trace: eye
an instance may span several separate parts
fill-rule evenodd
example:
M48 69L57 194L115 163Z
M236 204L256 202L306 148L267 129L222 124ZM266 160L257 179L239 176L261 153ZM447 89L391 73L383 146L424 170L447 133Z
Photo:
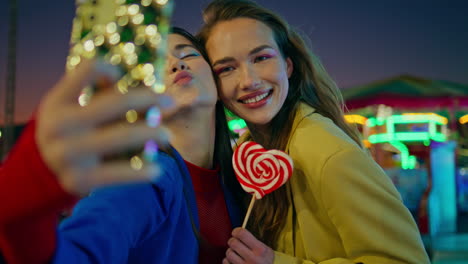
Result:
M185 55L181 56L181 59L184 59L192 57L197 57L201 55L195 52L191 52L193 53L189 53Z
M260 55L255 57L254 60L255 64L257 62L260 62L268 59L272 57L271 55L266 55L266 54L264 55Z
M233 68L235 67L229 66L224 66L226 67L221 67L217 69L215 69L215 74L218 75L222 74L223 73L229 72L235 69Z

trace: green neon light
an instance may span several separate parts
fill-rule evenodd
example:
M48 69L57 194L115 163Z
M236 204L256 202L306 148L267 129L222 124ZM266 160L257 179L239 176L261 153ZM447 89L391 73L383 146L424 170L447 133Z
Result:
M394 123L392 119L390 117L387 121L387 127L386 125L387 131L387 133L390 134L394 134L395 132Z
M412 155L409 155L409 151L406 145L399 141L390 141L392 142L388 142L400 151L401 159L401 165L403 169L414 169L416 165L416 157Z
M436 133L432 135L431 134L431 139L438 142L445 142L447 139L446 135L441 133Z
M387 122L387 124L390 122L394 124L398 124L421 123L433 123L441 125L446 125L447 122L445 118L438 116L434 114L428 114L426 115L422 114L420 115L393 115L385 119L379 118L369 118L366 123L367 127L382 126Z
M407 168L408 169L414 169L416 166L416 157L414 155L410 155L409 157L408 155Z
M405 142L410 141L427 141L432 140L440 142L446 141L446 136L441 133L435 133L431 135L429 132L398 132L394 133L375 134L368 137L369 142L373 144L394 141L401 141Z
M407 123L428 123L432 122L436 123L440 125L444 125L447 123L446 122L443 117L442 117L435 115L394 115L389 118L389 119L393 120L394 123L406 124Z
M380 126L385 124L385 119L379 118L368 118L367 122L366 120L366 125L369 127Z
M429 132L432 136L433 135L436 133L436 124L435 122L431 122L430 124L429 122Z
M416 162L416 157L409 154L408 147L402 142L409 142L422 141L425 146L429 146L431 140L441 142L443 142L447 140L445 133L443 133L437 132L437 125L442 126L442 132L446 130L447 119L435 114L408 114L404 115L392 115L385 119L379 118L369 118L366 123L367 127L381 126L385 125L386 133L375 134L368 137L368 141L373 144L387 142L391 144L400 151L401 155L402 169L411 169L415 168ZM395 124L420 124L423 123L428 123L428 131L422 132L395 132Z
M245 128L247 126L244 120L242 119L233 119L235 120L231 120L228 122L228 126L231 131L236 132L241 129Z

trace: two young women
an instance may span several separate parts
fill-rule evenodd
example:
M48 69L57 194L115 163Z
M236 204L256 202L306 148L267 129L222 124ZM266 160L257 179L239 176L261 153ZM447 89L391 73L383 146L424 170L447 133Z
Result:
M343 120L342 101L339 91L316 58L308 49L301 37L291 29L287 23L275 14L248 0L219 0L211 3L205 11L206 24L200 34L219 84L218 93L227 108L246 120L250 132L240 140L252 139L265 147L285 150L294 159L295 169L292 178L286 185L257 203L248 229L234 229L224 263L428 263L416 226L389 179L362 149L357 135ZM83 261L110 261L107 257L112 256L111 263L133 263L196 262L197 243L189 224L196 223L192 194L188 202L167 203L165 194L175 193L172 200L185 199L194 187L176 181L173 177L183 179L184 173L178 173L177 158L166 162L162 153L163 168L172 168L171 173L163 176L162 184L105 189L82 201L72 217L61 228L55 259L58 263L61 256L81 256ZM87 217L88 207L93 209L92 199L98 199L112 210ZM217 156L221 169L229 168L232 152L225 147ZM104 221L116 224L105 232L92 228L101 217L112 217ZM180 230L163 224L165 219L174 219L173 214L179 212ZM176 254L174 250L180 243L178 234L183 234L188 241L183 248L185 256ZM188 123L181 121L170 131L182 135ZM197 77L193 74L179 79L181 83L196 83ZM199 57L189 53L177 58L185 62ZM155 205L158 213L138 213L136 208L154 210ZM70 241L83 241L68 243L62 241L61 235L68 232ZM191 161L183 152L184 144L178 146L173 143L185 159ZM70 255L61 255L62 245L68 245ZM120 234L121 241L109 241L115 232ZM92 231L80 235L83 224ZM169 184L187 187L179 192ZM206 84L212 79L204 77L199 81ZM179 68L171 67L172 71L183 70L183 62ZM180 95L188 86L180 85ZM208 147L205 156L213 157L210 152ZM202 233L199 245L204 245ZM226 182L234 178L225 177ZM117 223L128 218L128 222ZM175 204L182 207L168 207Z

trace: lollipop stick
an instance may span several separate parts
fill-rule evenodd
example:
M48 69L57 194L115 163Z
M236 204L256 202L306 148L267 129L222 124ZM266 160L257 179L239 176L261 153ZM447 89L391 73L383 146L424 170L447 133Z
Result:
M256 199L254 194L253 196L252 194L252 198L247 211L246 215L244 219L244 221L242 225L242 228L245 228L249 218L251 212Z

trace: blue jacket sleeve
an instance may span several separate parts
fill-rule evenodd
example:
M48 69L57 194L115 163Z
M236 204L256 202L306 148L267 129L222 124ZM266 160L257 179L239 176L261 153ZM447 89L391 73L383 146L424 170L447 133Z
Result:
M52 263L109 263L118 264L127 262L129 250L134 247L148 235L154 233L167 216L171 202L171 192L150 184L133 184L102 188L79 202L75 208L72 216L64 221L59 228L58 235L58 243ZM166 183L161 186L172 186Z

